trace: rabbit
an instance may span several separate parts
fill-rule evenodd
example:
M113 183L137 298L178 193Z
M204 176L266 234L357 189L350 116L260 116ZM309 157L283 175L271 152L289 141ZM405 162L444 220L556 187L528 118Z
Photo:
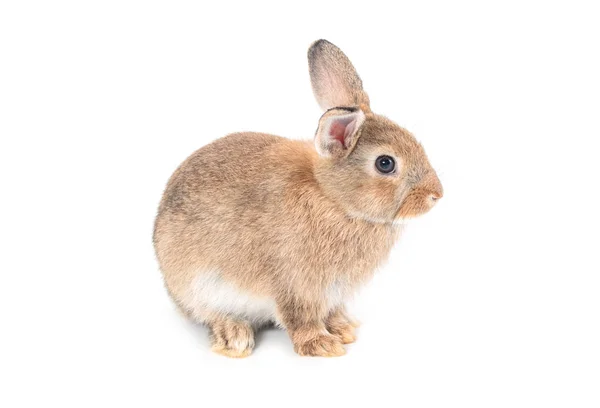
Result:
M356 322L346 311L345 304L357 289L366 283L387 258L406 221L429 211L443 195L442 186L422 147L410 133L385 117L371 112L369 98L353 65L340 49L326 40L317 40L308 49L309 72L314 95L323 111L313 141L292 140L269 134L247 132L230 134L198 150L185 160L170 178L159 206L152 239L167 291L185 315L209 328L212 350L229 357L246 357L253 351L255 330L273 323L287 331L297 354L304 356L340 356L346 353L344 345L355 341Z

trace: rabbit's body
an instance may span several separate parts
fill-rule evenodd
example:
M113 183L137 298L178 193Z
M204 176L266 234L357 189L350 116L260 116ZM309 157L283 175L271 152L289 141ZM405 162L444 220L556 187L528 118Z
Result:
M309 48L309 67L315 96L324 111L313 142L292 140L260 133L240 133L229 135L198 150L179 167L170 179L161 202L155 225L154 244L166 285L173 299L189 317L210 326L214 351L233 357L248 356L254 347L254 330L264 324L274 322L288 331L297 352L302 355L335 356L345 354L344 344L354 341L356 323L346 314L344 302L365 282L388 256L404 220L427 212L442 195L442 187L421 146L411 134L386 118L371 112L368 98L361 81L347 57L332 44L320 39Z
M373 223L348 216L340 206L326 197L316 178L317 155L312 144L259 133L241 133L227 136L199 150L186 160L173 176L164 194L156 224L156 247L168 289L183 309L198 321L209 321L216 315L224 314L247 320L257 325L272 322L278 323L276 304L290 294L323 301L324 314L343 303L361 283L370 278L377 265L387 257L400 227L392 224Z

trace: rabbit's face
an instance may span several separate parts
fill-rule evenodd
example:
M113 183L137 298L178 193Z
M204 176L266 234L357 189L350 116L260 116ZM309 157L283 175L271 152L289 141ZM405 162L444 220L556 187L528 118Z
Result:
M319 167L318 176L326 194L343 206L350 216L380 223L400 223L407 219L421 215L430 210L443 195L442 186L425 153L423 148L410 133L383 116L369 114L357 131L357 139L353 149L346 155L325 159Z
M399 223L427 212L442 196L443 192L441 184L422 147L410 133L386 118L372 113L370 107L370 100L354 67L347 57L339 48L325 40L318 40L310 47L308 55L310 76L314 94L321 108L325 111L320 120L315 137L315 147L320 156L316 169L316 176L325 194L342 206L350 216L380 223Z

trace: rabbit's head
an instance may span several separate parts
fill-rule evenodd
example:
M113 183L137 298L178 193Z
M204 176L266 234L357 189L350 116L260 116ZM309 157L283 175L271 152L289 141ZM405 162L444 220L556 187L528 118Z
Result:
M316 166L316 176L325 194L338 203L350 216L373 222L395 224L427 212L443 195L442 186L422 147L410 133L385 117L371 112L369 97L363 89L361 80L350 61L340 49L326 40L319 40L312 44L308 52L310 74L314 94L320 106L325 112L321 117L315 137L315 147L320 156Z

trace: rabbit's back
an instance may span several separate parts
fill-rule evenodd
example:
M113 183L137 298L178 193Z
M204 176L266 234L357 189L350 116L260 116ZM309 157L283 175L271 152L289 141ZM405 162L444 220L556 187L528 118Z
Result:
M236 133L216 140L210 144L198 150L185 160L172 176L165 190L159 209L159 218L164 215L177 216L182 219L189 218L195 219L200 215L218 214L219 207L224 211L226 205L236 204L233 199L240 201L249 199L247 190L263 182L265 174L261 171L265 164L265 155L271 145L288 142L288 140L277 136L259 133Z

